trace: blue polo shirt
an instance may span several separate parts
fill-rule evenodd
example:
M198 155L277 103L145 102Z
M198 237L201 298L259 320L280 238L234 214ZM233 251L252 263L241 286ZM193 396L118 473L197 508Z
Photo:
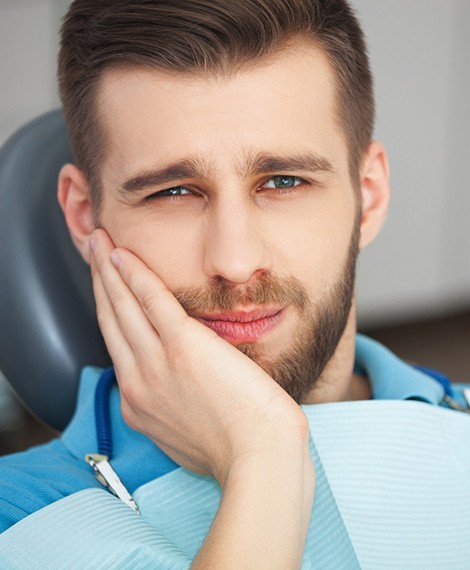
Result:
M86 454L97 452L94 406L95 390L102 371L96 368L87 367L82 374L76 411L69 425L60 437L48 443L23 452L0 458L0 533L28 515L58 500L84 489L101 486L85 459ZM356 341L355 370L369 378L374 399L417 400L440 406L446 392L440 383L403 362L380 344L359 334ZM133 493L140 486L179 467L149 439L128 427L121 417L119 391L115 385L110 396L110 411L114 451L112 465L129 491ZM462 393L463 385L453 385L454 397L462 406L466 404Z

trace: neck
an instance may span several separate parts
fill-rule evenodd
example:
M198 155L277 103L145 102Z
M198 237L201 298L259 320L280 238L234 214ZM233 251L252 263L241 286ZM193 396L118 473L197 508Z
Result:
M311 391L304 400L303 404L315 404L342 401L371 399L370 385L366 377L358 375L354 373L356 323L356 310L355 301L353 303L345 329L335 352Z

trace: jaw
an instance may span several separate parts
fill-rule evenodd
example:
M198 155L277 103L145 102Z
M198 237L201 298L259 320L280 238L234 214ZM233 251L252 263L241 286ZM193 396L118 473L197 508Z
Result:
M307 388L311 379L316 377L315 366L310 366L293 352L295 340L302 341L302 333L295 329L295 323L299 322L294 318L279 325L276 337L273 332L264 339L256 342L232 343L237 349L250 358L278 382L298 403L309 404L314 404L355 399L368 399L370 395L367 381L353 374L355 351L356 313L354 300L347 319L346 325L332 356L314 383L313 388ZM307 374L311 367L313 373ZM306 390L308 395L303 396Z
M359 377L354 374L356 323L356 303L354 298L353 300L347 322L343 333L333 355L329 361L312 389L303 400L302 404L315 404L350 400L351 399L364 399L361 397L353 397L359 395L358 384ZM364 395L365 391L361 388L360 395Z

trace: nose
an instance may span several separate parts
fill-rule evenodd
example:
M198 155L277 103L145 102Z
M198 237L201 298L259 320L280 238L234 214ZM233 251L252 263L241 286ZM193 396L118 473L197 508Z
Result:
M240 200L236 202L227 200L223 203L219 203L214 207L208 222L204 256L204 269L207 276L211 278L220 278L235 284L246 284L256 276L271 270L269 250L266 233L263 228L261 214L255 204Z

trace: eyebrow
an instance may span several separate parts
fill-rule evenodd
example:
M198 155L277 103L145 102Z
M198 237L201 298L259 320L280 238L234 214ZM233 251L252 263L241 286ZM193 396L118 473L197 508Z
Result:
M238 166L237 171L243 176L247 176L270 172L297 171L321 172L330 173L334 171L332 163L327 159L314 153L309 152L307 153L301 153L290 155L275 155L263 153L258 153L254 155L246 154L243 159L238 161Z
M163 186L181 179L208 177L210 176L211 170L206 162L199 159L187 158L169 165L165 167L153 169L139 173L123 183L122 187L125 191L132 192L143 190L150 187Z
M332 173L334 169L332 163L324 157L309 152L290 155L278 155L263 153L246 153L236 161L236 172L242 178L266 173L302 171ZM127 192L137 192L150 188L175 183L177 180L211 178L214 171L206 160L199 158L186 158L161 168L150 169L137 174L126 181L122 185L123 190Z

